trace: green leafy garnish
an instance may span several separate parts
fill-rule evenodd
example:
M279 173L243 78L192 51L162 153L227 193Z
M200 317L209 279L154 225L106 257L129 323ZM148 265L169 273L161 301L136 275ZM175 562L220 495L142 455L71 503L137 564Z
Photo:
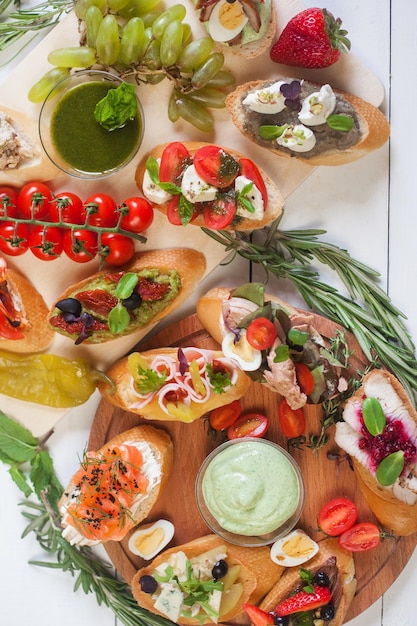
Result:
M403 470L405 461L404 456L404 451L400 450L385 457L379 464L376 473L377 481L383 486L389 486L395 483Z
M282 344L275 349L274 363L278 363L283 362L289 359L289 346L286 344Z
M365 426L369 433L373 436L380 434L384 431L386 423L386 418L382 407L379 401L375 398L371 397L366 397L362 405L362 413Z
M251 182L243 187L241 191L236 193L236 202L241 204L244 208L246 210L251 213L255 213L255 208L251 202L246 196L250 193L255 183Z
M273 140L278 138L282 136L287 129L289 125L285 124L280 126L276 125L263 125L258 128L259 135L262 139L269 140Z
M231 377L229 372L217 371L215 372L211 363L206 363L206 369L209 381L213 388L214 393L220 394L225 392L227 388L231 386Z
M312 573L308 570L304 568L300 568L299 572L300 578L305 584L303 586L303 590L307 593L314 593L313 577Z
M146 162L146 169L153 184L159 187L163 190L173 195L179 195L178 213L183 226L186 226L191 220L194 214L194 209L191 202L186 199L182 193L181 188L170 182L161 182L159 179L159 167L158 163L154 157L149 156Z
M291 344L297 346L302 346L306 343L309 338L309 334L307 332L298 330L298 329L291 328L288 332L288 339Z
M139 279L137 273L129 272L124 274L118 283L116 289L116 296L118 297L119 301L115 307L109 312L108 321L110 331L115 334L122 332L129 324L131 320L129 312L124 305L122 301L132 296Z
M105 129L111 131L124 126L129 119L133 119L137 116L138 108L135 85L123 82L116 88L109 89L105 97L98 102L95 108L94 115L97 122Z
M130 297L138 283L139 279L138 275L133 272L126 272L119 281L116 288L116 294L118 298L122 299L126 299Z
M138 364L137 374L134 378L135 385L140 394L146 394L151 393L157 391L165 384L166 380L166 372L163 372L160 374L156 371L149 368L146 369L139 365Z
M329 115L326 121L327 124L331 129L343 132L347 132L353 129L353 119L349 116L341 114Z
M264 305L265 285L262 283L256 282L251 283L246 283L236 288L232 293L232 297L240 297L249 300L260 307Z

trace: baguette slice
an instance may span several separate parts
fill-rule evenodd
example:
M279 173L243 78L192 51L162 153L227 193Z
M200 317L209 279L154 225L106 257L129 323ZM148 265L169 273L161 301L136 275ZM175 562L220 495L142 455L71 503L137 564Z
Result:
M175 421L190 422L200 418L206 413L240 398L247 392L251 380L237 367L235 362L231 360L225 360L232 375L235 379L234 383L221 393L212 392L207 400L199 401L190 400L189 409L185 414L181 409L170 409L171 412L166 412L158 401L158 394L151 398L146 404L134 392L133 378L130 372L128 364L128 357L123 357L114 364L107 372L107 376L113 380L116 389L113 393L106 384L99 383L98 388L106 399L112 404L130 412L135 413L149 420ZM162 348L145 351L140 355L146 362L149 368L155 358L162 364L165 358L171 359L176 363L178 356L178 348ZM189 348L190 351L198 350L198 356L202 353L207 353L207 361L211 362L215 359L225 359L221 351L206 351L199 349ZM188 362L189 357L185 351Z
M405 390L395 376L384 370L372 370L365 377L361 388L346 402L343 415L345 421L336 424L335 442L352 457L355 473L368 504L378 521L388 530L400 536L409 535L417 531L417 453L407 462L399 479L392 486L383 486L376 480L376 466L365 450L359 448L358 442L361 437L357 430L360 426L359 418L363 401L367 397L377 397L389 422L397 421L401 423L401 430L416 451L417 445L417 413Z
M152 595L144 593L140 587L140 580L143 575L153 575L156 567L167 561L170 556L181 551L185 553L188 559L194 559L212 550L216 553L216 548L220 548L220 555L222 552L222 548L226 547L227 561L229 569L234 565L239 565L240 571L236 582L242 584L243 590L235 606L219 617L222 623L226 622L244 613L241 605L245 602L258 603L281 576L285 568L272 562L269 556L269 546L245 548L226 542L216 535L207 535L177 547L171 548L161 553L148 565L137 572L131 583L133 595L140 606L159 615L165 615L154 607L155 600ZM192 626L200 624L198 617L192 618L180 617L176 623ZM209 620L205 620L204 623L214 623Z
M388 120L379 109L356 95L334 89L334 93L343 96L353 107L357 115L360 131L359 141L349 148L342 150L332 148L308 158L299 153L289 150L275 148L272 141L266 146L264 141L248 126L246 109L242 102L248 93L263 88L281 80L289 82L293 79L286 77L274 77L273 81L260 80L248 82L239 86L226 97L226 107L231 115L233 123L244 136L273 153L283 158L292 158L312 166L319 166L340 165L354 161L383 146L389 138L390 128ZM322 85L316 85L317 91Z
M72 544L81 545L94 545L112 540L121 541L132 528L144 520L149 514L169 479L173 463L173 445L170 436L161 429L146 424L137 426L114 437L108 442L94 455L110 453L117 447L125 445L136 445L142 453L143 461L141 472L149 481L146 493L138 493L125 519L120 521L120 526L115 529L117 536L110 533L95 523L94 518L89 518L87 522L71 524L71 517L67 510L72 503L77 501L79 493L79 471L72 478L59 502L59 508L62 515L63 536ZM104 480L104 476L100 474L97 478L97 484Z
M17 144L16 151L23 156L17 161L15 167L11 164L7 165L4 159L3 149L0 146L0 184L5 185L22 186L27 183L34 180L46 181L54 179L59 175L60 171L49 159L44 151L38 143L38 133L37 122L33 119L20 111L0 105L0 116L4 115L6 119L7 129L5 130L8 134L9 124L15 137L12 141ZM0 129L2 125L2 120L0 117Z
M325 622L330 626L341 626L355 593L357 582L355 575L355 568L353 556L351 552L346 551L339 546L337 539L329 538L319 541L319 551L313 558L302 566L310 572L314 572L321 568L329 559L336 558L336 565L339 575L339 581L332 600L335 601L335 617L329 622ZM287 569L278 581L260 604L260 608L268 612L273 610L277 604L288 597L292 591L300 582L299 567L294 567Z
M282 212L284 204L284 199L281 193L271 178L264 171L259 170L265 183L268 196L268 202L261 220L242 218L236 226L232 224L222 230L234 230L245 231L259 229L265 227L280 216ZM157 146L141 160L136 169L135 178L138 187L141 191L144 185L142 185L146 169L146 162L149 156L153 156L156 160L160 158L164 149L168 144L162 144ZM187 148L191 155L195 154L199 148L213 144L202 142L184 142L185 147ZM193 225L201 227L205 225L203 217L200 213L192 222ZM235 150L228 148L223 149L237 160L244 156ZM166 215L168 203L152 205L157 210Z
M147 319L132 320L125 329L114 335L108 328L101 331L94 332L84 340L84 344L91 344L102 343L149 328L157 322L164 318L174 311L190 296L205 272L206 268L206 259L203 253L187 248L153 250L137 253L127 265L120 267L104 269L85 279L69 287L56 301L57 302L71 297L76 298L77 294L93 288L105 288L103 281L107 276L116 274L120 272L133 273L148 269L157 269L162 273L169 273L175 270L181 278L178 293L170 300L166 301L166 306L157 312L147 316ZM59 333L74 339L80 334L76 327L73 333L66 328L61 328L59 323L62 313L54 305L49 311L48 320L52 328ZM103 320L103 315L98 315L99 320ZM94 314L94 310L86 310Z

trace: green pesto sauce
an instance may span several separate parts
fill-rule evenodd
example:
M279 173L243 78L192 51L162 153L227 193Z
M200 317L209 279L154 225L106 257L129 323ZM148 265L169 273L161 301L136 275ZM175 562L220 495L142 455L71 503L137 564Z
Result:
M139 111L135 119L129 120L124 127L110 131L106 130L95 120L94 111L97 102L105 97L111 86L98 81L82 84L72 89L62 98L53 114L51 122L51 137L56 150L67 163L80 172L106 172L111 171L125 162L137 146L140 137L142 122Z

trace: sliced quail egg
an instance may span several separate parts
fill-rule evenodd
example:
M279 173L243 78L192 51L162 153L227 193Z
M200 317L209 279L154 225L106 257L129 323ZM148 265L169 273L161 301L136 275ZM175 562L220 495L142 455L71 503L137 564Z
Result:
M171 540L174 534L174 527L172 523L166 520L162 519L155 522L141 526L135 531L131 535L128 542L128 548L132 553L141 557L146 560L150 560L160 552Z
M261 351L257 350L250 345L246 338L246 330L242 329L240 332L240 339L235 344L236 335L232 332L227 333L223 339L222 344L222 350L225 357L234 359L242 370L247 371L255 371L260 368L262 361L262 355Z
M212 11L208 23L208 31L212 40L219 42L226 42L235 38L243 29L248 22L248 18L243 9L241 3L237 0L232 1L220 0L215 6Z
M291 567L303 564L317 554L319 548L317 543L310 538L302 529L296 529L275 542L270 549L270 556L273 561L285 567Z

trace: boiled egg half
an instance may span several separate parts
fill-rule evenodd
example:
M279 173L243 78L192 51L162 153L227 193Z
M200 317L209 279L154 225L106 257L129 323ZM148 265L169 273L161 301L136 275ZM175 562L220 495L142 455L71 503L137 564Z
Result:
M248 21L248 17L243 10L241 3L237 0L228 1L226 0L220 0L214 7L208 21L208 31L212 40L219 42L226 42L232 40L241 32Z
M270 547L270 556L273 561L285 567L289 567L298 566L308 561L317 553L319 548L318 544L314 541L301 529L296 529L277 541Z
M141 557L146 560L150 560L160 552L171 540L174 534L174 525L168 520L161 519L152 523L143 525L133 532L129 538L128 545L129 550L134 554Z
M235 341L236 337L233 332L228 332L223 339L222 344L222 351L225 357L234 359L242 370L247 371L255 371L260 368L262 361L262 355L261 351L254 348L250 345L246 338L246 330L242 329L240 332L240 337L238 341Z

